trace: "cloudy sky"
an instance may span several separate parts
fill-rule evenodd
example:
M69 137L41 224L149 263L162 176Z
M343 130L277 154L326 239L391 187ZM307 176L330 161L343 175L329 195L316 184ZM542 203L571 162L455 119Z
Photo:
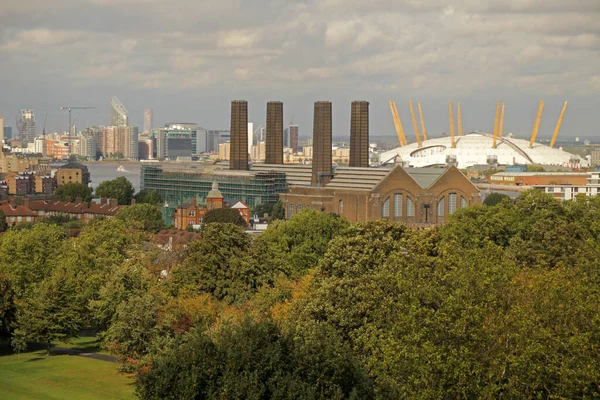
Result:
M0 113L12 127L19 108L34 108L39 126L48 112L48 130L67 129L67 115L56 110L61 106L96 106L95 110L72 113L77 125L108 124L108 97L116 94L129 110L131 123L142 125L144 108L154 108L155 126L170 121L195 122L207 128L228 129L231 99L248 99L251 121L264 124L265 101L283 100L286 124L293 119L304 136L312 132L312 102L319 100L333 101L335 135L347 135L351 100L368 100L371 104L371 133L376 135L395 134L387 101L396 100L406 132L412 132L408 101L421 101L429 134L435 136L448 131L448 99L461 103L464 130L492 130L497 99L506 102L505 131L527 136L531 130L540 99L546 103L539 136L550 136L565 100L570 101L561 133L572 136L600 135L600 0L170 0L3 0L0 9Z

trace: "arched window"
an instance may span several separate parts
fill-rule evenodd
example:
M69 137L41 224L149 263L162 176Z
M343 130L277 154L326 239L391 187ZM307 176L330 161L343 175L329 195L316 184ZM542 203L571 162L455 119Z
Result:
M465 198L461 196L460 203L460 207L463 208L468 206L467 202Z
M402 215L403 199L403 195L401 194L396 193L395 195L394 193L394 217L401 217Z
M415 206L413 200L407 197L406 202L406 206L407 210L406 215L407 213L407 217L414 217L415 215Z
M344 206L343 200L340 199L338 203L338 214L342 215L343 214L343 210Z
M384 217L385 218L390 216L390 199L389 197L383 202L382 209L382 217Z
M456 211L457 205L457 194L455 193L450 193L448 196L448 213L449 215L454 213Z
M438 201L437 206L437 216L444 216L445 201L445 197L443 197Z

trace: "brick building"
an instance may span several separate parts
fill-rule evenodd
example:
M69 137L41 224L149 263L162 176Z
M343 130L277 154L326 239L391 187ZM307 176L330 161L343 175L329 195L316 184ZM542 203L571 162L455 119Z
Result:
M85 165L72 161L58 168L55 175L56 180L59 186L68 183L78 183L88 185L91 181L91 176L88 169Z
M523 186L546 185L552 184L557 185L586 185L588 175L584 172L499 172L488 177L489 184L515 186Z

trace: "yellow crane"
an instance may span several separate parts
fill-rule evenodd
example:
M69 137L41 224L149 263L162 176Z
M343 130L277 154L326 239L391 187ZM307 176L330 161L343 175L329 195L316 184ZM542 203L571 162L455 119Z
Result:
M452 149L456 147L455 139L454 122L453 117L452 102L448 101L449 117L450 133L451 137L451 141Z
M494 128L493 137L493 148L496 148L497 144L498 127L499 123L500 102L501 101L498 101L497 104L495 116Z
M420 102L418 102L418 108L420 116L421 128L422 128L423 140L427 142L428 138L425 126L424 121L423 115L421 107Z
M536 118L532 132L531 138L530 139L530 143L529 147L532 148L536 138L539 127L540 122L542 115L544 105L544 101L540 101L538 112Z
M501 114L499 125L498 133L498 137L502 137L503 135L503 127L504 119L505 105L506 104L502 103Z
M567 106L567 101L565 101L564 105L558 120L552 139L550 145L550 147L554 147L562 122Z
M414 129L416 138L418 145L419 148L422 147L422 144L418 127L417 121L415 115L412 101L409 101L409 106L411 114Z
M457 110L458 128L458 136L463 136L462 127L461 110L460 103L457 103Z
M389 101L390 108L398 138L401 146L406 146L407 142L405 136L401 121L397 110L396 103L392 101Z

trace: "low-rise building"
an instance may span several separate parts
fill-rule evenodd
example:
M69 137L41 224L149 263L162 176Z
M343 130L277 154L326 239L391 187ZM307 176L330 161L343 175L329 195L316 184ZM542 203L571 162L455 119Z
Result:
M553 184L556 185L585 185L587 180L587 173L583 172L498 172L498 173L491 175L488 182L491 184L514 186L529 186Z
M538 185L532 186L536 189L541 190L548 194L552 195L555 199L563 201L575 199L578 195L593 196L600 194L600 174L599 170L594 172L590 172L586 174L587 177L585 185L556 184Z
M60 166L56 172L55 176L58 186L68 183L78 183L88 185L91 181L91 177L88 168L84 165L77 162L71 161L64 165Z

